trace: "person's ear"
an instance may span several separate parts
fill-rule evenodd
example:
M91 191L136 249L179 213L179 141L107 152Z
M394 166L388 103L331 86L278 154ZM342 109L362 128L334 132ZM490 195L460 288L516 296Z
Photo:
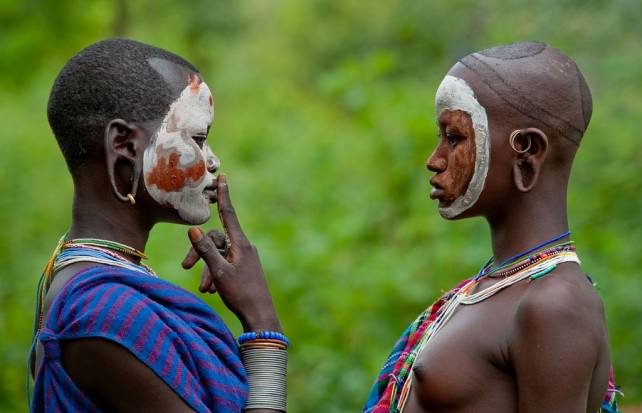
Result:
M144 131L139 127L120 119L113 119L107 126L105 130L105 154L106 166L111 189L115 196L121 201L135 204L135 198L143 166L143 156L147 141L147 138ZM121 168L126 167L128 178L124 178L126 182L121 182L123 181ZM122 194L120 188L126 189L126 195ZM126 188L130 188L128 192Z
M509 138L509 143L511 148L515 153L515 157L513 163L513 175L514 183L518 190L522 192L530 192L536 185L540 175L542 166L549 152L549 144L547 135L539 129L535 128L526 128L513 131Z

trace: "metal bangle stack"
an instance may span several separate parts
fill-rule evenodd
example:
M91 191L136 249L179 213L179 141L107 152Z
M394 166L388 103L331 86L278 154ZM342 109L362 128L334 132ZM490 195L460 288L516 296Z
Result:
M247 374L249 393L245 409L271 409L286 412L287 392L287 366L289 341L286 336L279 332L265 331L244 333L238 339L240 346L241 358Z
M287 350L276 348L263 348L241 347L241 357L247 374L249 391L247 403L244 409L271 409L275 410L286 411L287 390L287 361L288 357Z

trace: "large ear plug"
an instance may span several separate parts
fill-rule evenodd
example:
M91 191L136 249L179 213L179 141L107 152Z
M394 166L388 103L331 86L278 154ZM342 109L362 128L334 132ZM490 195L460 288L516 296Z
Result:
M106 167L112 192L121 202L128 202L132 205L136 204L135 198L142 168L139 167L135 153L128 153L128 149L122 150L127 144L126 142L129 138L129 134L133 132L123 120L112 120L106 128L105 133L105 155ZM132 186L130 191L125 195L121 194L116 183L116 165L121 159L131 163L133 172L130 181ZM129 152L133 152L130 147Z

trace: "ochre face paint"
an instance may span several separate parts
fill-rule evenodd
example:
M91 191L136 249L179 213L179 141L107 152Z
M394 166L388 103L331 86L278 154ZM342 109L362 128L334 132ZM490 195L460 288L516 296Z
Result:
M204 141L213 118L214 111L212 95L208 87L197 74L189 76L189 83L170 107L157 133L151 140L144 154L143 168L145 185L152 198L161 204L170 206L177 210L180 217L190 224L199 224L205 222L210 217L210 201L203 191L213 184L214 175L210 172L219 168L219 161ZM196 141L203 141L201 148Z
M440 206L448 206L459 197L465 194L474 173L476 154L475 134L469 114L460 110L450 110L444 109L440 114L438 121L441 131L447 143L448 151L442 151L445 170L439 173L439 179L435 181L443 189L440 198ZM453 146L449 143L451 139L457 143Z
M482 192L489 166L490 144L487 115L484 107L479 104L472 89L465 80L450 75L446 75L439 87L436 94L436 110L438 118L445 111L460 111L469 115L474 133L475 150L474 155L474 168L472 177L468 178L470 174L464 173L459 179L464 180L470 180L464 193L459 196L446 206L438 208L440 213L444 218L453 218L459 215L474 205ZM462 182L452 183L463 186ZM448 164L448 168L456 167Z

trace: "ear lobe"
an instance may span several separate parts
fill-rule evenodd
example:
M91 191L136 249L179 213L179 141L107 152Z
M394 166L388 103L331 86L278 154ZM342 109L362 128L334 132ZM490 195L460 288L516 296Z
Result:
M105 130L105 139L104 143L106 167L112 191L120 201L125 202L135 203L134 199L137 192L138 183L142 172L142 162L145 145L144 144L145 136L140 128L121 119L114 119L107 126ZM132 186L130 192L126 195L121 194L119 187L116 181L116 166L124 161L131 164L132 173L128 184Z
M513 173L514 183L518 190L522 192L530 192L536 185L540 175L542 166L549 152L549 145L547 135L539 129L535 128L527 128L519 131L519 134L515 136L511 135L511 146L516 153L513 166ZM525 149L515 149L516 147Z

